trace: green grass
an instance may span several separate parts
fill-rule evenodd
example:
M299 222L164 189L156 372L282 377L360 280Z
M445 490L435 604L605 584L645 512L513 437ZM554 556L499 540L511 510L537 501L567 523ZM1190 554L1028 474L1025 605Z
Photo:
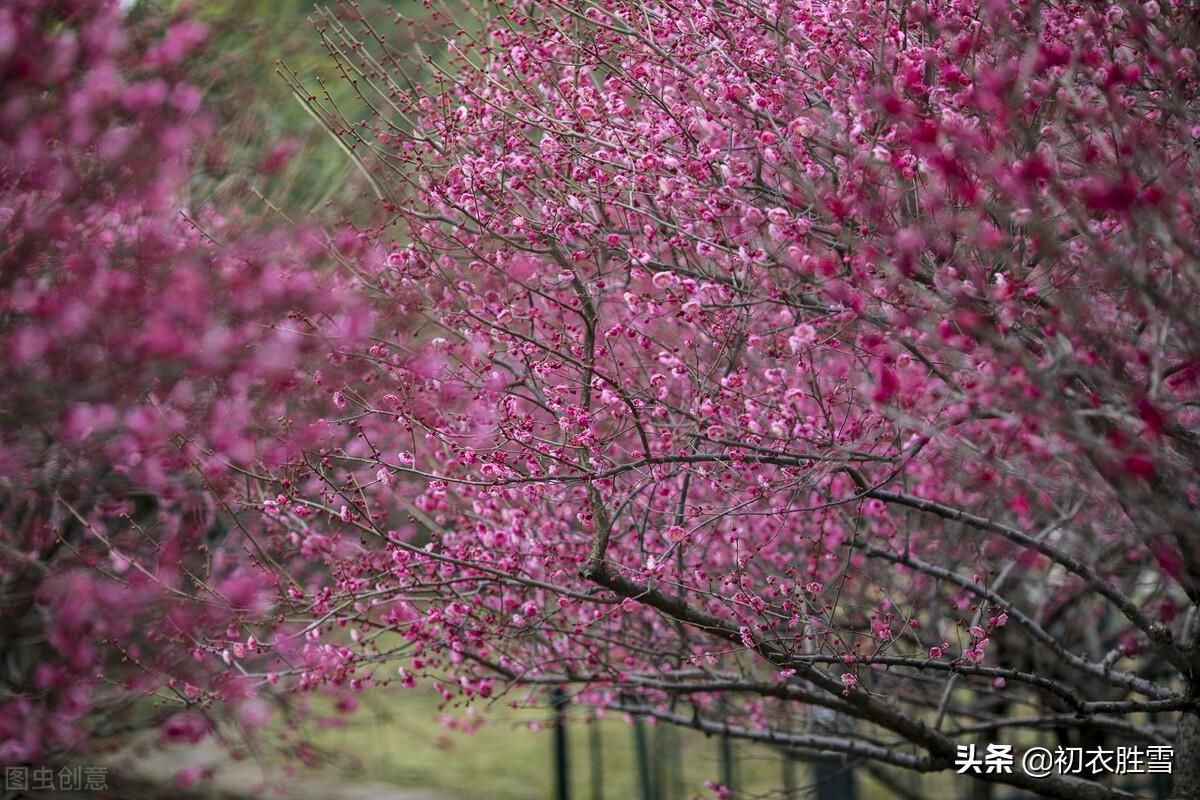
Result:
M438 710L438 696L420 690L367 700L357 713L346 718L345 728L322 728L315 736L315 743L359 761L352 772L362 777L402 786L438 788L470 800L520 800L551 797L553 780L551 713L548 709L514 709L498 704L482 712L483 722L472 734L454 730L438 720L444 715L460 720L472 719L461 709ZM624 718L612 716L600 721L605 797L629 798L638 796L633 726ZM718 778L717 741L684 731L681 744L687 798L703 790L703 780ZM589 797L589 732L582 709L571 708L567 730L573 797ZM756 790L765 788L765 775L747 776ZM652 749L657 731L647 725L647 739ZM755 764L754 773L765 772L763 764Z
M438 789L464 800L527 800L553 797L553 735L549 708L511 708L504 703L493 704L472 717L462 709L439 709L439 697L427 690L382 691L367 695L356 713L339 718L342 727L318 727L309 739L327 752L337 754L334 769L342 771L348 779L383 782L402 787ZM719 739L695 731L645 725L652 772L674 789L663 800L689 800L695 796L712 797L703 782L720 778ZM625 715L612 714L599 721L602 761L603 798L610 800L640 799L634 725ZM738 798L782 797L782 762L779 753L767 747L740 742L734 744ZM573 706L568 712L567 731L572 798L591 800L590 733L585 709ZM859 770L859 797L868 800L895 796ZM484 719L472 734L456 730L439 721L440 716L458 720ZM674 777L670 758L654 759L656 746L669 752L672 737L679 743ZM807 765L796 764L797 785L811 787L812 777Z

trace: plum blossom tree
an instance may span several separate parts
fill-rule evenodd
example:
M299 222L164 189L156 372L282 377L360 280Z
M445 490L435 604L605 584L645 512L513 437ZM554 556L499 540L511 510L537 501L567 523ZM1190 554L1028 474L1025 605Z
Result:
M337 337L353 332L332 280L315 269L327 252L322 240L288 231L256 231L208 208L180 214L195 151L212 132L197 90L181 79L184 57L204 39L204 28L182 19L161 30L128 22L116 2L19 0L0 7L0 655L0 763L52 763L117 732L162 720L167 739L195 741L211 729L205 709L222 699L247 726L261 722L267 706L255 697L255 683L228 667L234 655L254 658L253 623L260 636L279 627L290 595L300 596L305 567L285 568L290 551L280 551L243 525L229 502L238 464L278 464L309 434L297 416L296 387L311 384L311 358L337 350Z
M322 39L364 101L358 118L295 82L295 89L373 177L383 219L360 230L362 271L383 300L385 326L359 355L363 371L332 390L328 403L353 443L312 453L257 496L277 532L338 543L299 676L307 687L440 678L446 699L490 698L509 685L568 687L576 702L895 771L950 771L961 744L1172 745L1174 797L1200 798L1200 581L1198 400L1198 7L1186 0L1096 3L1055 0L652 0L497 0L478 11L429 3L430 34L407 62L381 28L348 3L316 20ZM1032 777L1017 769L968 776L1059 799L1129 797L1097 774Z
M167 738L195 740L210 729L212 701L226 700L248 726L263 717L254 691L277 682L338 694L343 709L367 686L432 678L448 700L492 699L511 685L569 689L576 702L893 771L947 772L965 743L1173 745L1175 797L1200 798L1200 550L1197 546L1197 111L1196 4L869 0L621 3L497 0L480 10L435 6L415 64L351 4L317 18L322 40L364 100L361 119L284 74L370 179L380 217L326 243L292 231L249 234L212 211L177 216L192 151L207 131L196 94L174 72L202 30L182 21L157 38L127 24L113 3L18 0L0 10L0 565L0 761L20 763L57 757L153 712ZM1129 796L1097 775L1032 777L1018 770L969 776L1061 799ZM376 299L368 316L316 262L338 259Z

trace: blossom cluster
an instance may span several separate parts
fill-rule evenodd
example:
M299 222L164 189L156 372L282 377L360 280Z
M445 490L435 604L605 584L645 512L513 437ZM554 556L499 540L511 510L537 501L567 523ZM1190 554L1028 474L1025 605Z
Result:
M284 588L306 574L280 565L287 556L240 525L233 484L250 464L284 464L310 436L298 420L300 387L311 385L311 370L354 328L335 282L317 268L327 249L317 236L294 230L253 230L233 212L185 207L194 151L214 132L197 89L184 79L184 59L204 40L204 28L183 18L160 30L129 22L117 3L19 0L0 9L0 618L0 649L5 653L0 708L0 761L6 764L51 763L117 730L170 715L162 731L169 740L194 739L210 725L197 711L222 698L248 722L262 717L250 682L230 670L221 653L276 627Z
M926 729L921 713L975 720L975 704L1015 693L1040 711L1031 725L1117 694L1113 714L1189 703L1169 677L1146 677L1151 662L1184 676L1196 668L1184 609L1200 598L1196 416L1197 34L1186 3L802 0L535 3L518 0L431 14L439 64L420 82L394 60L385 36L350 4L322 18L321 31L364 99L365 116L336 126L382 187L384 219L362 229L374 287L388 300L394 324L361 356L373 366L365 379L338 388L333 407L358 435L352 447L328 453L316 506L377 543L345 561L330 592L356 636L347 656L378 681L451 671L459 685L438 683L447 697L475 698L485 676L577 687L576 699L709 729L876 758L898 766L941 769L954 754L953 735ZM786 733L820 724L816 705L909 740L912 754Z

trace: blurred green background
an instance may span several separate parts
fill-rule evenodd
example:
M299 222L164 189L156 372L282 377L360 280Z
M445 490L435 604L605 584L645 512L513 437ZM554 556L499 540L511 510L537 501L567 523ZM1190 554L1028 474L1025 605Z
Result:
M207 26L209 31L206 47L188 63L190 81L204 92L206 109L216 122L216 134L195 160L190 200L197 206L211 202L223 209L240 208L246 213L286 213L295 223L367 210L370 199L354 164L329 134L300 103L279 73L285 67L301 77L310 93L321 95L325 90L349 118L361 119L361 108L350 86L341 79L333 59L324 49L312 22L320 7L311 0L207 0L203 2L178 2L174 0L137 0L128 6L130 17L158 25L182 14ZM388 5L372 0L358 4L369 13L387 14ZM417 16L425 13L420 3L405 3ZM257 197L259 193L278 210L272 211Z
M439 789L464 800L524 800L553 797L553 713L548 707L511 709L504 700L478 710L483 723L471 734L446 726L443 716L456 720L474 719L460 711L439 710L440 696L420 688L366 696L357 712L338 720L340 727L323 727L313 736L316 743L342 755L335 769L400 786ZM607 800L637 800L641 798L634 722L625 714L610 714L596 723L588 723L589 710L572 705L567 712L568 762L573 800L592 800L592 752L594 736L600 739L602 795ZM655 795L660 800L684 800L715 795L703 783L721 779L720 739L689 729L643 724L652 782L659 787ZM732 744L737 799L784 797L783 758L770 747L738 742ZM806 764L795 764L796 799L814 797L814 774ZM864 770L858 769L858 797L862 800L897 796L880 788ZM946 796L944 783L927 779L925 793L914 783L917 796Z

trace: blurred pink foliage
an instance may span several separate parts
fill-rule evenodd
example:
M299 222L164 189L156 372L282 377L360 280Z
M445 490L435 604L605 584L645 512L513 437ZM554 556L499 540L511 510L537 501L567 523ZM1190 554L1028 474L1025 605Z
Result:
M252 688L219 657L229 639L245 640L247 621L273 617L290 575L235 525L228 487L247 463L282 464L306 434L288 418L299 387L311 384L311 358L332 352L337 335L349 333L333 279L316 269L326 250L319 237L292 230L256 230L210 208L181 212L194 149L213 132L197 89L179 79L181 61L204 40L204 28L188 20L174 23L161 35L128 24L115 2L16 2L0 9L0 646L0 760L7 764L53 759L152 714L130 703L145 696L201 708L217 697L239 702ZM163 732L170 738L201 736L197 713L172 716Z

